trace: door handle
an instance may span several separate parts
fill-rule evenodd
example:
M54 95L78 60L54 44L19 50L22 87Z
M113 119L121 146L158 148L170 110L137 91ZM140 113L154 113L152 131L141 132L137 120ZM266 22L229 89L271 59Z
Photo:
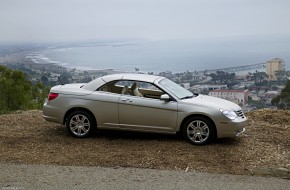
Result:
M126 102L132 102L132 100L130 99L121 99L121 101Z

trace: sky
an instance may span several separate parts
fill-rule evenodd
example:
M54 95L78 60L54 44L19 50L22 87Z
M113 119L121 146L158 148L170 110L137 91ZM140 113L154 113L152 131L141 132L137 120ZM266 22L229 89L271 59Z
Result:
M131 38L157 40L180 39L209 39L242 38L246 36L257 36L267 38L272 36L290 39L290 0L176 0L0 0L0 43L11 42L57 42L123 38Z

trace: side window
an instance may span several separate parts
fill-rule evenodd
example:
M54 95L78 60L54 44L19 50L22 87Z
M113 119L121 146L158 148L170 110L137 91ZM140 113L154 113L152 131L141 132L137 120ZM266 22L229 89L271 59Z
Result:
M162 91L154 85L150 83L145 82L141 82L135 81L132 85L130 89L131 89L131 94L135 96L140 96L148 98L159 99L162 94L164 94L164 92Z
M131 86L133 85L134 81L122 80L118 81L117 81L114 86L116 89L120 89L118 90L120 94L130 95L134 95L131 92Z
M121 80L119 81L118 81L114 84L117 86L121 86L122 87L126 86L131 87L134 82L135 81Z
M97 90L102 91L103 91L120 94L124 95L128 95L142 97L156 99L160 99L160 96L165 93L164 92L154 85L150 83L137 81L125 80L122 80L118 81L114 81L104 85L99 89Z
M108 84L106 84L104 85L97 90L99 91L111 92L111 90Z
M148 90L161 91L161 90L154 85L150 83L142 82L137 83L139 84L139 88L144 90Z
M111 82L110 82L106 84L105 84L98 89L98 91L110 92L111 93L121 94L121 89L122 91L123 86L116 86L116 83L119 81L113 81Z

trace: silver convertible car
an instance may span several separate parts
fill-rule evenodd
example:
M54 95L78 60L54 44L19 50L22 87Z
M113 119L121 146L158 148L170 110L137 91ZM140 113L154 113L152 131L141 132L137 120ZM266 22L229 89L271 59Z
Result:
M199 145L208 143L216 138L235 137L244 132L247 119L240 107L236 104L226 100L201 94L194 94L168 79L164 77L144 74L114 74L98 78L88 83L80 84L81 83L60 85L52 87L47 100L44 104L43 111L43 117L48 121L66 125L69 132L72 136L82 138L92 134L95 129L108 129L125 130L146 132L169 133L173 134L179 132L191 143Z

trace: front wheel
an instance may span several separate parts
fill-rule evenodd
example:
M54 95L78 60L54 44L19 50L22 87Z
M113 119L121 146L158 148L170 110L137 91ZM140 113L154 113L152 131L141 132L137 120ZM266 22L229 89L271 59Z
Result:
M214 125L212 123L209 119L201 117L192 117L185 122L182 127L182 133L184 138L191 143L197 145L201 145L206 144L210 142L214 139L215 135Z
M82 138L86 137L92 134L92 132L95 126L95 121L91 115L91 114L88 113L84 111L78 110L73 112L69 115L66 125L67 129L71 135L75 137Z

